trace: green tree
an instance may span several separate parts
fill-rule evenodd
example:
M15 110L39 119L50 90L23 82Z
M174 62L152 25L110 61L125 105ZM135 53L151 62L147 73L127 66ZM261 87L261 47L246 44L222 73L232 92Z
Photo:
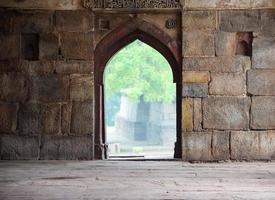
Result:
M148 45L138 40L135 41L123 48L112 57L108 63L104 73L104 83L106 98L119 95L123 92L128 96L130 100L138 101L142 96L145 102L158 102L171 103L175 98L175 85L173 82L173 75L169 64L165 58L156 50Z

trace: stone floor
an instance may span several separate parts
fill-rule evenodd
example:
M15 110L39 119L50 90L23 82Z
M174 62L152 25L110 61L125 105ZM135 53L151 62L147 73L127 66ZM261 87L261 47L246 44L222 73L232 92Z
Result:
M215 199L219 200L224 199L262 199L264 200L275 199L275 162L265 163L258 162L250 163L209 163L193 164L175 161L88 161L0 161L0 200L13 199L33 200L49 199L53 200L58 199L128 199Z

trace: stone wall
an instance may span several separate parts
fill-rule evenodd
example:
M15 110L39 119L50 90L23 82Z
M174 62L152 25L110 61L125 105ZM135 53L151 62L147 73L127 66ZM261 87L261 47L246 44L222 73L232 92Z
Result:
M135 16L164 29L166 19L177 16L179 11L158 11L134 14L129 11L118 12L93 11L83 8L81 0L44 1L24 0L26 1L2 0L0 4L0 159L93 159L94 149L93 141L94 131L94 80L93 76L94 50L98 42L113 29ZM226 1L218 0L205 1L201 0L181 0L181 33L173 29L165 30L173 39L182 36L183 74L182 97L182 148L184 160L210 161L217 160L254 160L262 159L267 160L275 158L275 48L275 4L273 0L230 0Z
M183 131L183 159L204 161L215 160L226 160L230 159L237 160L274 159L275 155L275 67L274 57L275 53L275 10L203 10L190 11L184 11L182 16L183 44L183 94L182 109L183 115L182 119Z
M0 11L0 32L1 45L0 50L0 121L1 159L93 159L93 57L93 16L91 12L81 11L56 11L4 10Z

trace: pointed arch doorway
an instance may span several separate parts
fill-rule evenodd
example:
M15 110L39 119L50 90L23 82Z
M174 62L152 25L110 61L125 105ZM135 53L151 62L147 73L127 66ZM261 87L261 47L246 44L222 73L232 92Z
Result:
M95 145L94 154L95 159L104 159L108 158L108 149L106 137L104 103L104 72L108 62L114 54L115 54L122 48L136 40L139 40L155 49L161 54L163 55L170 65L173 76L173 81L176 85L176 140L174 148L174 158L181 158L181 147L182 149L181 140L181 56L180 45L162 30L149 23L139 19L134 19L115 29L101 40L96 47L95 52L95 122L94 147Z

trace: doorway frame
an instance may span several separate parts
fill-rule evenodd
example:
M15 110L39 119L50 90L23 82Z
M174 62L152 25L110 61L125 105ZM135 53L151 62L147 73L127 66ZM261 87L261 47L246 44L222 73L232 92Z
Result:
M168 62L171 68L173 76L173 82L176 83L176 140L174 152L174 158L182 158L182 140L181 125L182 113L181 109L182 93L182 63L181 44L167 34L156 26L138 18L134 18L116 28L106 35L97 45L95 49L94 62L94 75L95 79L94 96L94 137L94 159L107 159L107 151L105 127L104 108L104 71L107 64L113 55L121 49L137 39L149 45L163 55Z

